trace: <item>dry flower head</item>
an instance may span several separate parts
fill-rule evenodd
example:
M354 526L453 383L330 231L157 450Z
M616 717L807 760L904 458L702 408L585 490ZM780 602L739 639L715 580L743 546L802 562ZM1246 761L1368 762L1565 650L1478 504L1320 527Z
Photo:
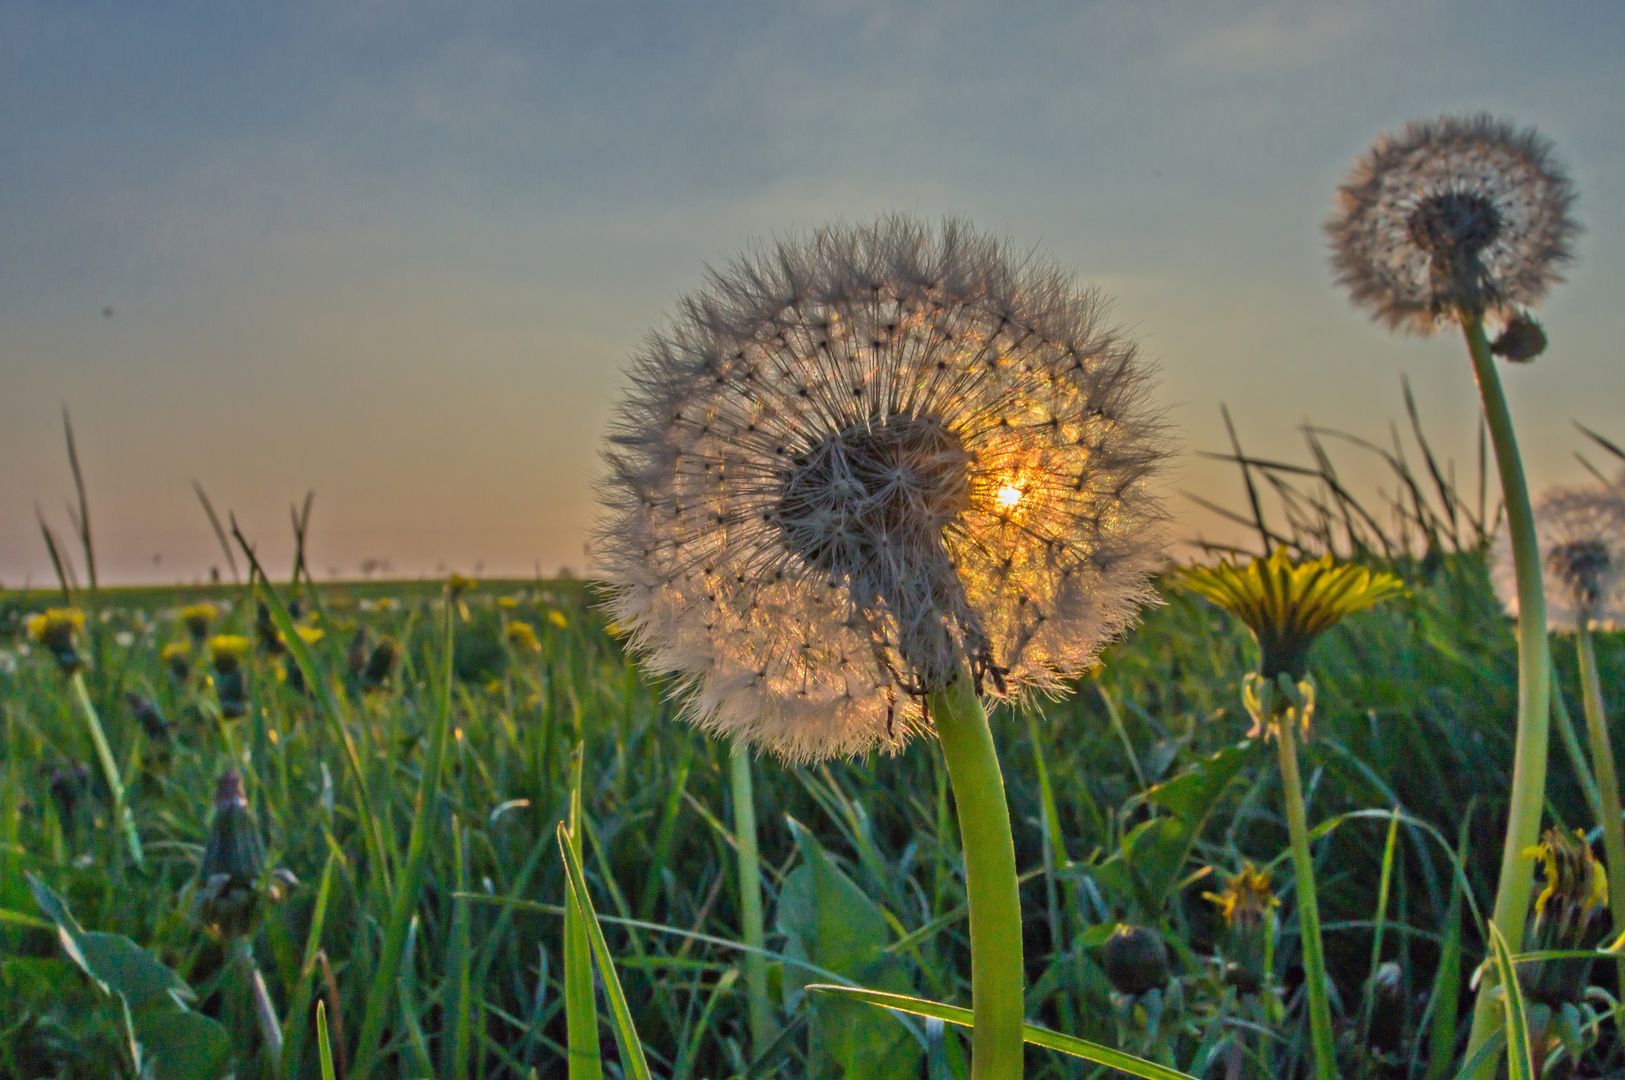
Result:
M595 550L613 587L613 618L652 668L677 674L693 720L712 732L743 737L794 762L897 748L929 725L919 699L968 669L988 693L1056 692L1153 597L1147 576L1159 567L1162 509L1147 483L1165 455L1162 427L1146 401L1147 375L1134 346L1104 323L1100 296L1080 290L1074 279L952 220L936 230L900 215L862 226L835 226L756 250L711 276L631 361L631 388L615 419Z

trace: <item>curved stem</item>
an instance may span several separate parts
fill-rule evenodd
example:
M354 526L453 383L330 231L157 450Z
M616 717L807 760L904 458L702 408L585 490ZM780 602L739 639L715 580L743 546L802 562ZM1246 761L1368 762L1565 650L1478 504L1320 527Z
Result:
M768 1048L776 1035L769 1004L763 915L761 877L749 750L743 741L736 741L731 749L730 758L735 835L737 850L742 939L753 951L745 955L745 977L748 1000L748 1014L753 1056L760 1057Z
M1615 764L1608 731L1606 714L1590 630L1582 621L1577 633L1577 649L1587 727L1595 768L1600 801L1600 821L1609 882L1609 904L1614 926L1625 928L1625 825L1621 819L1621 804ZM1621 997L1625 1001L1625 963L1619 966Z
M1296 737L1294 717L1286 716L1275 726L1275 730L1296 886L1307 999L1317 1080L1336 1080L1335 1052L1313 865L1295 743Z
M1529 496L1508 407L1479 316L1463 315L1462 324L1498 466L1514 562L1519 606L1518 634L1519 670L1518 714L1508 820L1492 919L1513 954L1520 950L1533 884L1534 863L1523 855L1524 849L1537 843L1544 800L1550 706L1550 663L1540 557ZM1502 1022L1502 1008L1488 992L1493 981L1486 978L1479 989L1467 1052L1469 1060ZM1493 1060L1486 1060L1481 1076L1494 1068Z
M89 697L82 670L76 670L71 677L74 692L84 714L96 752L113 800L112 812L115 820L124 831L133 863L139 870L144 864L143 848L130 811L121 777L95 708Z
M962 670L949 688L931 693L929 705L952 784L965 864L972 960L972 1080L1020 1080L1023 1070L1024 976L1020 900L1008 805L986 713L975 693L968 672Z

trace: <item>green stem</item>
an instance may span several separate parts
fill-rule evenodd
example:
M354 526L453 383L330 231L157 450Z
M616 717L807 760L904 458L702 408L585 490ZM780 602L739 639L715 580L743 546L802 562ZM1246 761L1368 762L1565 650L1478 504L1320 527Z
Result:
M1534 863L1523 855L1524 849L1537 843L1544 800L1550 706L1550 662L1540 556L1529 495L1508 407L1479 316L1463 315L1462 324L1498 466L1514 562L1519 606L1518 634L1519 674L1518 711L1509 812L1492 919L1512 953L1520 951L1532 891ZM1501 1005L1489 992L1493 980L1486 978L1480 987L1467 1049L1469 1060L1503 1022ZM1487 1059L1481 1076L1493 1068L1494 1062Z
M95 708L89 697L82 670L76 670L72 676L72 683L76 697L84 713L96 752L113 800L113 817L125 832L132 859L137 869L144 866L143 848L127 803L125 789Z
M1607 720L1590 629L1582 621L1577 634L1577 648L1587 727L1596 773L1601 806L1600 821L1609 882L1609 904L1614 926L1625 928L1625 825L1621 819L1621 804L1615 764L1607 726ZM1619 969L1621 1000L1625 1000L1625 963Z
M975 693L968 672L962 671L946 689L931 693L928 703L946 762L956 805L965 866L972 962L973 1023L971 1080L1020 1080L1023 1073L1024 976L1020 900L1008 805L1001 773L985 711Z
M249 942L244 938L236 938L234 948L249 985L254 1012L265 1044L264 1060L270 1061L272 1076L279 1075L283 1050L283 1035L274 1005L271 1001L262 975L255 962Z
M1291 854L1295 875L1306 989L1317 1080L1336 1080L1335 1052L1315 882L1296 748L1295 716L1290 714L1278 720L1275 730L1289 833Z
M754 950L745 956L745 975L753 1057L761 1057L777 1036L769 1005L763 916L761 875L749 750L743 741L735 741L730 754L730 762L743 943Z
M1572 767L1584 793L1589 807L1600 822L1603 816L1602 802L1596 780L1588 764L1580 744L1561 689L1554 684L1551 690L1552 714Z

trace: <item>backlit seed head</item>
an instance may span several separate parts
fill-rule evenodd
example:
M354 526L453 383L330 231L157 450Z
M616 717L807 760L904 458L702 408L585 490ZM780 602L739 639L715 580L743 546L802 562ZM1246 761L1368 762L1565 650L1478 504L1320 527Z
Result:
M835 226L743 256L680 302L677 316L636 355L612 434L595 553L614 588L613 619L654 669L677 674L694 722L799 762L898 747L927 724L918 696L944 687L965 667L988 693L1056 692L1153 597L1147 577L1160 566L1162 507L1148 485L1167 452L1137 349L1102 321L1102 300L1069 277L953 220L934 230L903 216L863 226Z
M1538 549L1541 555L1548 630L1572 634L1583 624L1609 630L1625 624L1625 486L1609 488L1551 488L1543 494L1534 509ZM1517 617L1519 610L1515 567L1508 533L1503 530L1492 549L1491 576L1508 614Z
M1337 278L1355 301L1390 326L1426 335L1463 316L1513 318L1519 308L1536 305L1572 258L1572 246L1581 229L1571 216L1575 191L1544 136L1485 115L1412 122L1398 133L1381 136L1354 164L1326 224Z

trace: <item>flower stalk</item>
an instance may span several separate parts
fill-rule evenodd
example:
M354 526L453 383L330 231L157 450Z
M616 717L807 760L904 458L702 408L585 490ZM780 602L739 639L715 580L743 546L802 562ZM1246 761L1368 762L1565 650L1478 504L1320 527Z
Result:
M745 955L745 974L748 1014L753 1056L758 1058L768 1049L776 1034L769 1001L762 898L761 875L749 748L742 740L735 740L730 753L730 766L739 885L742 942L754 951Z
M946 689L930 694L929 709L944 755L955 800L965 865L972 961L973 1030L971 1080L1018 1080L1023 1074L1024 971L1019 889L1009 814L1001 772L985 711L974 690L968 671L962 670Z
M1317 1080L1336 1080L1335 1051L1316 889L1296 747L1295 725L1290 715L1274 727L1289 831L1290 850L1295 874L1301 941L1306 980L1306 991Z
M1522 853L1538 842L1544 799L1550 711L1550 657L1541 562L1530 498L1508 406L1483 327L1483 316L1463 311L1461 323L1472 362L1502 486L1515 571L1519 612L1518 628L1519 678L1518 711L1509 813L1492 920L1513 952L1519 951L1532 890L1534 867ZM1476 1004L1467 1053L1469 1060L1501 1022L1501 1008L1487 992L1488 985L1482 987Z

